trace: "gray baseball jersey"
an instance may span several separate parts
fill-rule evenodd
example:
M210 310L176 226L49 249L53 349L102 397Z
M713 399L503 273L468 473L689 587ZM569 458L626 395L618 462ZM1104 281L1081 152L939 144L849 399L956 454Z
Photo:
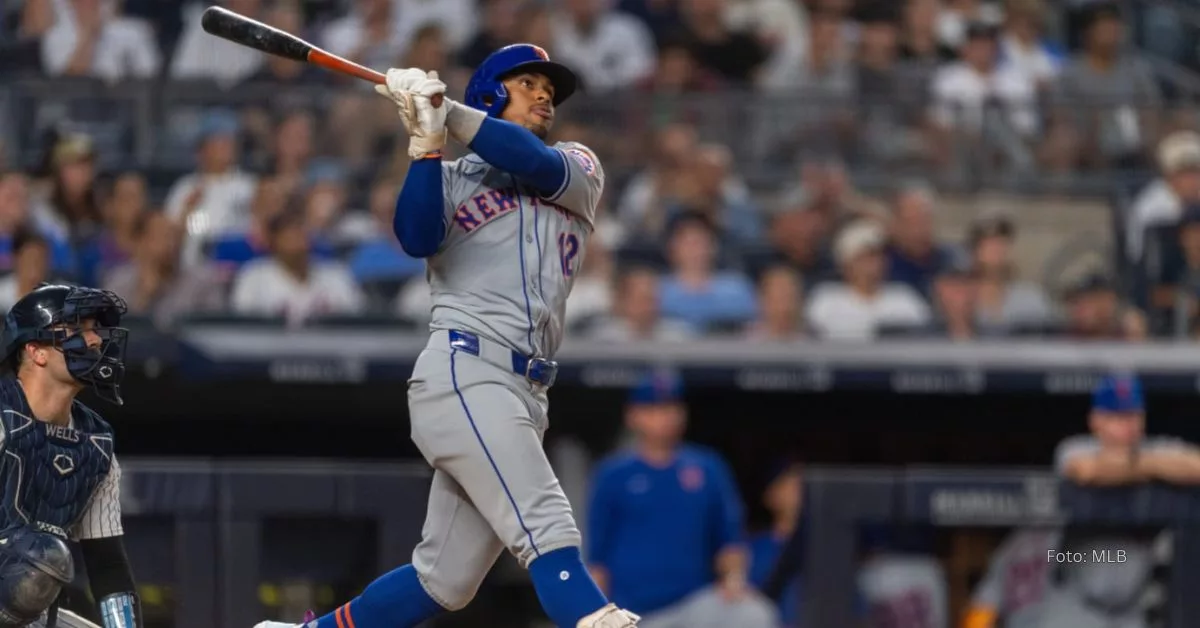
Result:
M446 235L439 251L428 262L432 301L431 329L472 331L528 355L553 357L562 340L565 304L584 255L604 182L604 172L594 154L582 144L570 142L555 144L567 167L567 177L559 190L544 196L473 155L443 165Z
M1047 559L1047 551L1061 551L1061 530L1049 528L1015 529L992 555L987 572L973 594L972 605L992 609L1000 618L997 626L1005 628L1044 628L1042 617L1047 599L1052 590L1052 562Z
M408 391L412 440L435 470L422 540L413 552L413 564L429 594L448 610L460 609L470 601L498 556L507 548L525 567L546 551L580 545L580 536L570 505L546 457L541 441L548 426L546 388L515 372L513 352L549 359L558 349L562 339L565 304L588 244L605 176L593 152L578 143L558 143L555 147L566 166L565 182L552 194L541 194L474 155L443 165L446 235L440 248L427 262L432 304L430 341L415 365Z
M885 553L868 558L859 569L858 585L867 608L868 615L866 625L872 628L949 628L949 595L945 572L938 560L932 556Z

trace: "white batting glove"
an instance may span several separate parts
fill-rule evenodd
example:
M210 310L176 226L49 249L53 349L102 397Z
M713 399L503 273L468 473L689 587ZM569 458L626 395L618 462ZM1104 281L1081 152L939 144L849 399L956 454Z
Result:
M446 126L447 107L444 99L439 107L434 107L431 101L432 96L445 93L446 85L438 79L436 72L430 72L427 77L414 83L410 89L393 94L400 113L401 120L410 137L408 153L411 159L420 159L432 153L441 151L445 144L447 135Z
M391 68L386 73L386 84L373 87L377 93L399 104L400 94L410 91L419 83L428 78L427 73L419 68Z

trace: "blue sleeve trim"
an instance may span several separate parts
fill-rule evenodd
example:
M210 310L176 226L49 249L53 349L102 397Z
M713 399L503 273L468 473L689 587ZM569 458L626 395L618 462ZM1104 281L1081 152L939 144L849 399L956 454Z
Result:
M546 194L564 189L570 174L561 152L545 145L543 141L527 129L506 121L494 118L486 118L469 146L478 156L495 168L513 175L524 183L531 185L541 193Z
M438 158L430 158L415 161L411 164L402 189L396 201L396 209L393 219L393 230L405 253L415 258L429 257L437 252L446 234L446 225L442 168L442 160Z
M565 172L565 176L561 185L555 193L545 198L552 202L556 201L563 196L570 186L572 176L571 169L568 163L566 154L562 150L552 149L559 154L563 163L563 167Z

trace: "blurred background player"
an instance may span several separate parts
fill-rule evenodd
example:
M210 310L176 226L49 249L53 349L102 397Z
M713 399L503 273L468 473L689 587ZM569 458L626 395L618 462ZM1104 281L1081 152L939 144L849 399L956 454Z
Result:
M1151 481L1188 486L1200 484L1200 449L1177 438L1145 435L1145 408L1142 384L1137 377L1125 373L1103 377L1093 392L1092 408L1088 421L1090 433L1067 438L1058 447L1055 458L1056 471L1066 480L1084 486L1109 487L1130 486ZM1154 534L1128 533L1113 529L1067 527L1062 549L1090 554L1093 549L1111 552L1123 551L1127 560L1119 563L1090 562L1063 565L1063 585L1051 595L1043 612L1043 625L1088 628L1112 626L1131 628L1148 626L1144 598L1154 569Z
M1041 628L1045 625L1043 615L1046 601L1054 585L1053 575L1056 565L1047 559L1047 550L1060 551L1062 538L1061 531L1054 528L1022 528L1012 532L991 557L986 574L973 593L962 628Z
M763 502L771 517L770 528L752 536L749 541L750 562L749 575L750 582L758 591L764 591L782 552L783 546L792 535L796 534L802 522L803 478L801 466L797 463L789 463L780 466L769 480L763 494ZM797 628L800 624L800 605L802 598L801 577L797 575L792 577L777 602L781 623L786 628Z
M931 530L912 527L873 524L865 526L862 547L864 558L858 572L859 601L866 608L866 628L949 628L949 597L946 573L935 553Z
M736 483L725 462L713 451L682 443L687 420L681 380L674 372L662 371L645 376L629 393L625 422L633 437L633 446L602 461L594 478L588 512L587 561L598 584L605 589L614 603L643 616L638 625L644 628L706 627L775 628L777 620L773 607L748 584L748 554L744 539L743 507Z

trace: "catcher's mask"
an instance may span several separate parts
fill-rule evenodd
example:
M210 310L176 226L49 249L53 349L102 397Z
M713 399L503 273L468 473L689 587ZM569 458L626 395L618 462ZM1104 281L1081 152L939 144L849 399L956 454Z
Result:
M124 354L129 330L120 327L121 316L128 310L125 302L114 292L79 286L43 284L14 304L5 318L3 335L4 363L15 375L19 353L27 343L37 343L50 346L62 353L69 373L76 380L93 388L98 396L118 405L122 404L119 387L125 373ZM90 334L95 334L99 342L89 347Z

